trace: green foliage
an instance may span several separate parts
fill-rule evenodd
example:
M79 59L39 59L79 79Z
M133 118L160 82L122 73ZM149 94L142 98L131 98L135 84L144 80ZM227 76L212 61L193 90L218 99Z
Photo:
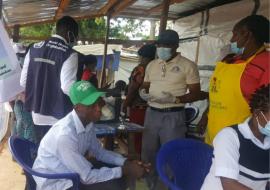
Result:
M34 26L22 27L20 29L20 35L25 36L32 36L39 37L50 36L55 26L55 24L49 23L50 24L33 25Z
M86 19L78 21L79 26L80 30L80 37L84 38L97 39L102 39L105 37L106 33L106 25L104 17L98 17L100 18L92 19Z
M110 30L109 37L113 39L128 39L136 37L141 37L145 38L142 33L143 31L144 25L143 27L143 22L144 21L132 19L119 18L115 19L112 19L110 23ZM104 17L100 17L95 19L79 21L81 37L93 39L102 39L105 37L106 33L106 20Z
M143 35L145 28L144 21L134 19L120 18L111 20L109 37L115 39L123 39L138 38L147 39L149 36ZM104 39L106 32L106 21L105 17L100 17L93 19L86 19L78 21L79 27L79 38L98 39ZM25 27L20 28L20 35L24 36L43 37L48 37L52 34L55 29L55 24L40 24L42 25L37 25Z
M112 19L110 26L111 26L110 33L110 37L113 38L117 39L121 39L140 38L145 38L147 37L143 35L143 32L145 28L144 23L144 21L136 19L120 18L116 18L118 19Z

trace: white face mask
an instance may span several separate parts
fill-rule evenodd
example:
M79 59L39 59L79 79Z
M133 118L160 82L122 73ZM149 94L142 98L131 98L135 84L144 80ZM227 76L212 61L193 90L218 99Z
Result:
M69 31L68 32L68 43L70 47L72 47L76 45L76 38L73 32ZM72 39L74 40L71 40Z
M157 56L164 61L166 61L170 59L172 57L171 48L168 48L160 47L158 48L157 49Z
M258 120L258 117L256 117L256 118L258 125L259 131L264 135L270 137L270 122L269 120L268 122L265 116L261 111L261 113L263 116L265 120L266 121L267 121L267 122L264 127L262 126L261 125Z

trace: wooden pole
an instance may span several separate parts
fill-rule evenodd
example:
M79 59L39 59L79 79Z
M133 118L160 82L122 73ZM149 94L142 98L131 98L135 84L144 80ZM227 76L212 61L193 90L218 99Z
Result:
M61 0L57 9L55 13L54 20L56 20L62 16L65 10L66 10L70 3L70 0Z
M163 0L163 5L161 17L160 22L159 34L165 30L166 30L168 15L169 8L170 4L170 0Z
M200 43L200 36L197 41L196 54L195 59L195 63L198 64L199 57Z
M154 20L151 20L150 23L151 23L150 32L150 37L149 38L150 40L154 40L155 39L155 35L156 23Z
M20 36L19 38L20 25L15 25L13 29L13 33L12 38L13 38L13 42L19 42L19 40Z
M100 88L103 87L105 81L106 75L106 59L107 55L108 41L109 37L110 25L111 14L109 13L107 16L107 22L106 35L105 37L104 52L102 66L101 74L99 80L99 86Z

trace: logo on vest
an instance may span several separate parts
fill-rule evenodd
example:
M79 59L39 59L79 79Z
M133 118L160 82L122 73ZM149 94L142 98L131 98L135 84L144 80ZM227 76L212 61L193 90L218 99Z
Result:
M211 92L216 93L219 91L220 85L220 80L219 80L215 77L214 76L211 82L211 87L210 88Z
M40 48L44 45L45 41L40 41L42 42L35 43L33 47L36 48Z

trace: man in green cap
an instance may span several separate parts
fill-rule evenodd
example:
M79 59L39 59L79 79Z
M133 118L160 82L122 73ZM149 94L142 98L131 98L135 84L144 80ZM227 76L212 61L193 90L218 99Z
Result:
M131 161L114 152L103 149L95 134L94 123L100 119L101 115L101 111L104 104L102 97L104 93L97 90L90 82L84 81L77 81L72 86L69 95L74 107L73 111L71 112L65 117L57 122L49 131L42 140L39 147L38 154L33 166L34 170L44 173L67 173L74 172L80 174L80 189L89 189L93 190L97 189L108 190L118 190L127 188L126 179L136 179L142 177L145 170L143 166L138 163L138 161ZM70 180L56 179L57 180L34 177L38 190L65 190L72 187L72 183ZM109 167L105 166L100 168L95 168L95 164L90 163L84 156L87 151L99 161L116 167Z

